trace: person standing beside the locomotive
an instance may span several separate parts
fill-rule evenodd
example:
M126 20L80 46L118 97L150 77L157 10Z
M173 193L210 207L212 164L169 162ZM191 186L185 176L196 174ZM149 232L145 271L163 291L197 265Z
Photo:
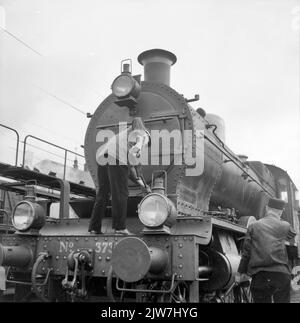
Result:
M144 182L136 167L129 163L137 159L142 153L145 146L149 143L150 135L145 127L141 118L138 117L133 119L131 127L126 127L117 134L112 137L97 150L96 158L98 165L97 173L98 179L98 190L89 225L89 232L95 234L102 234L101 229L102 219L104 218L110 194L112 202L112 226L116 234L122 234L126 235L130 234L126 227L128 188L128 178L144 188L148 191L148 187Z
M272 303L286 303L290 303L290 289L291 275L285 243L286 240L292 239L296 234L288 222L280 220L286 203L283 200L271 198L268 203L265 217L249 225L243 247L242 257L239 265L238 272L236 276L236 282L241 283L248 275L252 277L251 285L250 287L254 303Z

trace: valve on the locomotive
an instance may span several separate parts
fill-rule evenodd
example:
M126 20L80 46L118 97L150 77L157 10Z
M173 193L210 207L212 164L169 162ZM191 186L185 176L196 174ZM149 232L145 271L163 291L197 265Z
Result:
M155 275L163 273L170 261L168 253L161 248L153 246L148 246L141 238L133 237L128 237L121 240L116 246L113 251L112 258L112 266L115 274L125 282L136 282L142 279L148 274L153 274ZM171 200L166 196L165 192L166 172L164 172L165 176L165 182L162 177L157 177L152 183L152 192L143 198L138 207L138 215L140 220L144 226L143 233L153 235L170 234L170 228L175 224L177 213L175 206Z

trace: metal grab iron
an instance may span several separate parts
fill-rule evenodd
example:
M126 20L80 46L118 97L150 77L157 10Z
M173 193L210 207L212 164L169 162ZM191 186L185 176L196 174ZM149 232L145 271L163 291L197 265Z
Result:
M38 276L37 273L39 265L45 261L51 258L51 255L47 252L41 252L37 258L33 266L31 275L32 291L40 300L44 302L48 302L50 300L43 294L42 289L42 287L47 285L49 281L49 276L52 270L52 268L48 268L48 270L45 278L43 282L38 284L37 280Z

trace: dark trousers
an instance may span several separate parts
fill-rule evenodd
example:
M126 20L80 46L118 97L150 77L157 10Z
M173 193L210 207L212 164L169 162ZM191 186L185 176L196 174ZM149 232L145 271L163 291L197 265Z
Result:
M89 226L89 231L94 230L100 233L102 220L104 217L111 192L112 200L112 229L121 230L126 228L127 205L128 193L128 183L129 171L127 165L108 165L102 166L98 165L98 189L95 202L92 213Z
M272 298L274 303L290 303L290 289L291 275L279 272L266 272L262 271L257 273L258 274L253 275L251 285L251 291L254 303L272 303Z

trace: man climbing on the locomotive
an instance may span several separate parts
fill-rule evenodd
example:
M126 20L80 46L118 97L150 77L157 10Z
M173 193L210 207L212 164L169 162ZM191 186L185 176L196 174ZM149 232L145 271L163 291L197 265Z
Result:
M131 234L126 227L128 191L128 180L129 178L149 193L150 189L143 179L138 161L142 154L146 153L144 149L150 142L150 135L145 127L141 118L138 117L133 119L131 127L127 127L109 139L107 143L100 146L97 151L96 158L98 165L97 173L98 179L98 189L95 202L92 213L89 226L89 232L95 234L102 234L101 229L102 219L104 218L110 194L111 194L112 214L112 226L116 234L122 234L127 235Z
M242 257L239 265L238 272L236 276L236 282L239 283L248 278L247 274L252 277L251 285L250 289L253 297L254 303L286 303L290 303L290 292L291 272L288 260L288 257L285 245L285 241L293 238L296 234L288 222L280 220L286 203L282 200L271 198L266 208L266 216L263 218L250 224L248 228L243 247Z

